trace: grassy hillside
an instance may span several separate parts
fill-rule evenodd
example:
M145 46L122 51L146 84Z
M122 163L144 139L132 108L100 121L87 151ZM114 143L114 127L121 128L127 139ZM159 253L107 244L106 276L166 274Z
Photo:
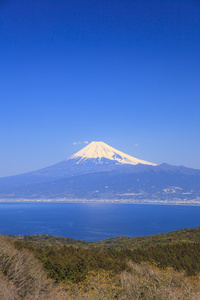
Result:
M199 299L200 285L199 277L200 271L200 227L192 229L187 229L151 236L133 238L127 237L119 237L91 243L83 241L76 241L70 238L56 237L44 235L18 237L14 236L0 236L0 299L4 300L11 299ZM9 298L7 294L16 296ZM9 291L5 296L4 292Z

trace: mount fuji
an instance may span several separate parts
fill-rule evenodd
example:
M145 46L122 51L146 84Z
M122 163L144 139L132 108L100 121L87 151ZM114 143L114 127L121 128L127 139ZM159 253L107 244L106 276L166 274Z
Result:
M164 203L200 203L200 170L193 169L180 166L174 166L167 164L160 165L133 157L111 147L103 142L92 142L84 148L67 159L55 165L33 172L2 178L0 178L0 197L1 201L11 201L27 199L30 200L71 201L75 199L93 200L124 201L142 203L155 203L159 202Z
M126 164L135 165L140 164L151 165L155 166L156 164L149 162L133 157L115 149L112 147L108 145L103 142L93 142L75 154L71 156L68 160L74 160L77 164L82 163L89 160L97 164L98 163L112 162L115 164L123 165Z

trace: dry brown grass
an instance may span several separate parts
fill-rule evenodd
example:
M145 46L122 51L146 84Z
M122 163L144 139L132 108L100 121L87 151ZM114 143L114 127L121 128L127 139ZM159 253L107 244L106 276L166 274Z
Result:
M50 292L52 288L52 284L50 280L48 280L46 275L40 263L35 259L34 255L25 250L21 251L16 250L13 245L2 236L0 236L0 275L1 273L0 282L2 287L1 290L2 295L0 297L1 300L14 299L25 299L29 300L34 299L43 299Z
M0 299L3 300L20 300L20 298L17 294L17 290L13 283L8 281L6 277L2 274L0 272Z
M137 264L130 262L129 265L131 268L131 272L123 272L121 275L121 282L122 286L123 294L119 299L130 300L141 299L152 300L150 299L175 300L181 299L188 300L195 300L200 299L200 283L199 278L191 278L187 277L182 273L177 272L170 268L165 270L161 270L155 266L145 263Z

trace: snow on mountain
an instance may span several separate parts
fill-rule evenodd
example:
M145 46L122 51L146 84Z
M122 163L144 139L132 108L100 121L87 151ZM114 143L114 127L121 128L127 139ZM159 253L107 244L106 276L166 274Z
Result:
M93 141L88 145L78 152L71 156L68 160L76 160L77 165L78 164L85 161L89 159L96 160L98 160L98 162L101 162L101 159L108 159L112 161L116 161L117 164L128 164L133 165L142 164L156 166L156 164L133 157L122 152L117 150L103 142L97 142Z
M92 200L96 199L111 200L134 201L134 203L159 203L168 203L200 204L200 170L191 169L181 166L174 166L166 164L157 165L153 163L138 159L124 153L113 148L102 142L92 142L80 151L73 155L68 159L49 167L43 169L28 173L4 178L0 178L0 200L17 201L20 199L40 200L65 201L77 199Z

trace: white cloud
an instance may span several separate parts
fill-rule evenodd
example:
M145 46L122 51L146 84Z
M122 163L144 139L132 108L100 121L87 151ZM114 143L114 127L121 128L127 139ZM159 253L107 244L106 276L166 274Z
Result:
M83 143L79 141L80 142L73 142L73 145L78 145Z
M88 141L84 141L84 144L88 144L89 142Z

